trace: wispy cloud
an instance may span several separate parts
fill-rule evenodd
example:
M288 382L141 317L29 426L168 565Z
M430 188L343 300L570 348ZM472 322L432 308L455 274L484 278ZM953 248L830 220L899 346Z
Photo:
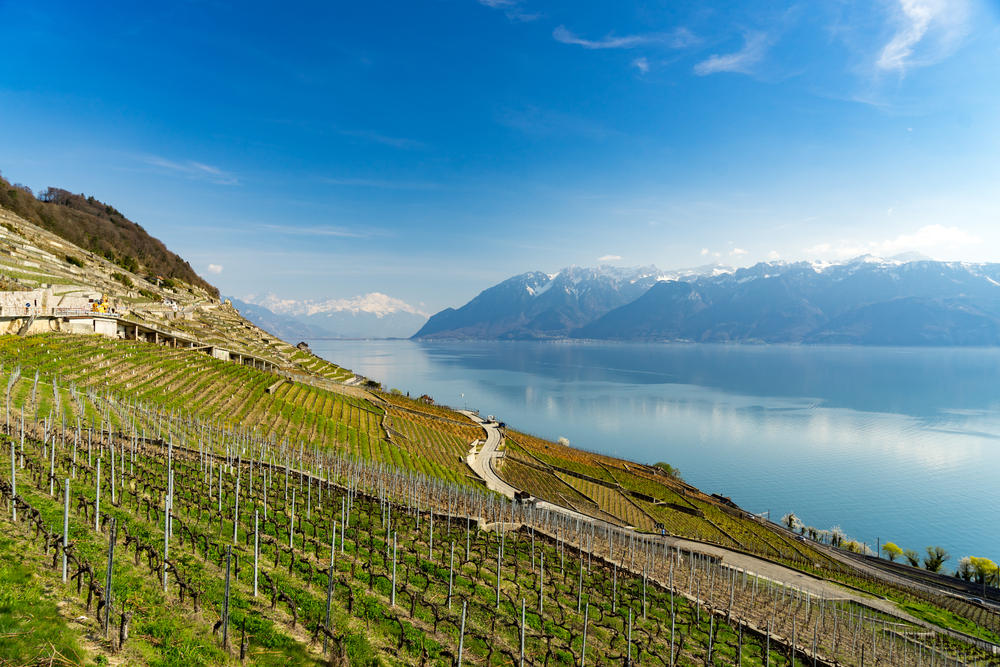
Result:
M750 32L745 35L745 43L744 48L735 53L723 55L713 54L706 60L694 65L694 72L698 75L703 76L720 72L735 72L749 74L753 65L762 59L770 43L766 34L759 32Z
M605 140L609 134L614 134L614 130L608 130L602 125L585 118L549 109L528 106L522 109L506 109L497 114L496 119L498 123L519 130L528 136L535 137L565 134L581 136L592 140L601 141Z
M357 187L369 187L391 189L414 190L431 190L438 189L442 186L439 183L427 182L391 181L371 179L342 178L321 178L322 181L331 185Z
M748 251L739 248L735 248L728 254L731 256L739 256L743 255L748 254Z
M767 258L772 261L780 259L780 254L776 251L772 250L767 254Z
M419 141L403 138L394 137L382 135L374 132L361 130L340 130L341 135L357 137L376 143L402 149L420 149L425 147L424 143Z
M208 272L214 274L221 274L223 270L223 266L216 264L208 264L207 269Z
M203 179L219 184L232 185L238 185L239 181L236 176L217 167L193 161L177 162L153 155L139 156L141 161L154 166L161 167L190 178Z
M477 0L481 5L495 9L503 10L509 20L521 22L528 22L536 20L544 16L539 12L527 12L521 6L521 0Z
M621 256L615 255L604 255L606 256L599 257L597 261L604 261L621 260L622 258Z
M578 36L563 25L558 25L552 33L555 40L565 44L578 45L586 49L623 49L632 48L646 44L662 44L670 48L683 48L699 42L698 38L685 28L679 28L671 32L637 35L617 36L610 34L598 40L591 40Z
M898 0L898 9L894 17L899 29L882 49L875 64L879 70L903 73L909 65L932 64L948 55L960 44L968 29L970 11L966 0ZM915 51L920 44L927 41L922 57L915 57Z
M261 229L286 235L303 236L326 237L367 238L374 236L383 236L386 234L378 230L358 229L352 229L341 227L328 226L314 227L296 227L290 226L265 224L260 226Z
M643 73L647 73L649 70L649 64L646 57L641 57L632 61L632 65L636 67Z

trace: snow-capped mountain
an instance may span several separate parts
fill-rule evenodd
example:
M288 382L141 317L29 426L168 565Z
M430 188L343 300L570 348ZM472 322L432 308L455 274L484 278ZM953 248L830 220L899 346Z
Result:
M572 338L615 340L860 344L865 345L1000 345L1000 265L937 261L915 253L886 258L865 255L845 262L766 262L735 270L717 265L665 272L654 267L581 269L573 266L551 275L539 272L521 274L485 291L460 309L447 309L431 317L415 338L541 339Z
M1000 345L1000 264L977 264L920 259L910 262L908 257L880 258L867 255L842 263L820 262L780 262L762 263L724 275L699 277L693 280L659 283L633 302L608 313L591 324L572 331L573 338L628 340L682 340L704 342L840 343L874 345Z
M244 301L267 309L276 314L290 316L305 324L321 330L332 332L341 337L408 337L427 321L427 315L415 307L397 298L375 292L349 299L306 300L300 301L280 298L273 294L245 296Z
M561 338L607 313L638 298L657 282L687 279L704 275L724 274L733 269L717 264L673 271L663 271L654 266L623 268L604 265L597 268L568 267L554 274L531 272L515 276L483 292L458 310L449 308L431 317L414 338L542 339Z

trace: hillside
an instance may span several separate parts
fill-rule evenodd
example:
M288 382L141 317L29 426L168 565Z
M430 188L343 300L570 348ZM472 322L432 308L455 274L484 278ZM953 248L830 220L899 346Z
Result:
M36 197L30 188L17 184L13 185L0 176L0 207L47 230L83 250L100 257L132 273L148 277L182 281L203 290L210 295L218 297L218 290L200 277L186 261L167 249L161 241L150 236L142 226L128 219L112 206L82 194L74 194L62 189L50 187Z
M890 590L852 574L805 542L797 542L646 466L582 452L513 432L503 473L546 499L559 500L608 523L592 524L497 497L460 473L463 450L478 428L462 414L395 395L369 395L347 388L334 392L297 383L271 395L265 390L275 375L216 360L194 351L92 337L45 334L0 338L0 364L11 407L3 450L12 453L17 499L9 475L1 479L0 591L18 582L17 607L0 603L0 620L16 639L0 646L0 655L22 665L34 656L81 665L101 655L139 665L234 664L241 654L247 664L429 665L520 664L522 644L526 664L619 664L630 654L644 664L661 664L669 654L680 664L729 663L741 654L744 664L802 665L815 645L822 660L861 666L861 652L835 632L833 618L868 635L867 653L887 662L895 640L880 631L885 622L904 632L923 630L904 617L886 615L862 596L838 593L834 601L733 569L716 556L669 548L656 531L637 533L619 528L646 513L674 532L711 544L769 552L771 557L881 592ZM938 657L966 655L970 648L940 634L921 635L921 649ZM70 548L61 549L63 517L68 517ZM109 589L106 566L110 544L116 543ZM795 641L794 626L817 629ZM900 660L892 664L917 665L916 655ZM29 604L34 609L30 626L22 615ZM67 584L60 579L65 552ZM58 592L59 607L46 591Z
M944 614L991 639L1000 631L1000 617L857 575L824 546L780 530L651 466L574 449L512 430L503 433L498 468L503 478L532 497L517 502L487 490L467 462L488 434L483 423L450 408L393 393L279 339L194 283L155 284L4 210L0 263L13 305L0 312L5 331L22 330L26 335L0 335L0 379L5 387L0 453L11 462L0 480L0 664L261 665L499 665L620 664L739 664L802 667L811 657L857 666L871 658L907 667L961 655L989 663L988 655L940 632L926 633L918 619L811 577L807 588L799 569ZM904 657L887 625L918 639L920 650ZM867 656L838 635L847 625L864 636ZM766 578L728 564L730 558L770 569ZM106 293L114 312L95 313L89 300ZM19 301L37 297L40 303L25 310ZM85 256L83 267L64 259Z

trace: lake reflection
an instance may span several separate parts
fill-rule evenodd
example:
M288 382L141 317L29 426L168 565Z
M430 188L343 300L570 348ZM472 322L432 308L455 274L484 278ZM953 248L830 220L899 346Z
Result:
M825 529L839 523L853 538L874 544L877 538L923 552L924 546L940 544L952 552L951 568L966 554L1000 559L998 504L1000 497L1000 350L562 343L422 343L407 341L310 341L317 354L415 396L428 393L439 402L493 414L517 428L550 438L568 437L573 445L643 462L666 461L680 468L685 479L709 493L722 492L751 512L771 511L772 519L792 510L807 524Z

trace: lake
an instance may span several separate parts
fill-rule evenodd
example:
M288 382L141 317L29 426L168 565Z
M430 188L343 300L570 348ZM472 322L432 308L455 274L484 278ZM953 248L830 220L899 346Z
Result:
M567 437L572 445L646 463L665 461L679 468L684 479L706 492L728 495L743 508L756 513L769 511L773 521L792 510L805 524L825 529L839 524L851 537L875 547L877 539L924 553L924 546L943 545L953 556L945 567L954 569L959 558L970 554L1000 560L1000 349L959 349L516 342L440 342L318 340L309 342L318 355L414 396L429 394L437 402L494 415L512 427L551 439Z

